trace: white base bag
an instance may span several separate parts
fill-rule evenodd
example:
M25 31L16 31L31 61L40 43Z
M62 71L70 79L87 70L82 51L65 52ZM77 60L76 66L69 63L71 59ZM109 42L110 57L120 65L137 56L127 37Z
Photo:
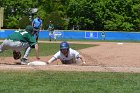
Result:
M32 61L34 62L30 62L26 65L35 66L47 65L46 62L40 61L39 61Z

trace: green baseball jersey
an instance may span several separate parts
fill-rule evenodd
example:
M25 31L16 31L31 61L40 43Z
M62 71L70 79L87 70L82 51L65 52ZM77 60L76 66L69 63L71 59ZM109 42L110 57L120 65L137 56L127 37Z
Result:
M27 42L32 48L36 43L37 43L34 37L35 36L30 33L24 30L16 30L15 32L8 37L8 39L15 41Z

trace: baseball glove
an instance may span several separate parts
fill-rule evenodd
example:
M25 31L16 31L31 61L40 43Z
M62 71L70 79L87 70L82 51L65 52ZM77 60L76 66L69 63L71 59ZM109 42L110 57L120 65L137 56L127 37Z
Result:
M14 49L13 53L13 57L16 61L17 60L21 58L21 52L18 51L17 53Z

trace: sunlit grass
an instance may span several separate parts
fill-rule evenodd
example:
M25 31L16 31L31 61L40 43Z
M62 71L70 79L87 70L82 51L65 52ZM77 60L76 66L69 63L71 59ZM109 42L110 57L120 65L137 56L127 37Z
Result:
M40 56L46 56L51 55L55 53L59 50L59 43L39 43L39 46ZM82 49L95 46L97 45L85 44L70 44L70 47L76 50ZM0 53L0 56L9 57L7 56L12 56L13 55L11 50L8 50L2 53ZM35 49L32 49L29 55L30 56L35 56ZM25 51L22 51L22 55L24 52Z

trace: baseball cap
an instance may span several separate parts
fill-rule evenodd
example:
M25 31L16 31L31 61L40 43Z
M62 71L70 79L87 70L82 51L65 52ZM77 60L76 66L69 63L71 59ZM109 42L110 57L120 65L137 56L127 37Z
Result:
M26 26L25 30L31 33L33 32L33 27L31 25L27 25L29 26Z

